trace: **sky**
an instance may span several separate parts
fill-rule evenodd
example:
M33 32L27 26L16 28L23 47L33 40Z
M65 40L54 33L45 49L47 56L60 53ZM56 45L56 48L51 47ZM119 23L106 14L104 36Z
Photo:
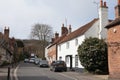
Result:
M0 32L2 32L2 34L5 27L5 26L10 29L10 37L14 37L17 39L30 39L30 34L32 26L36 24L36 23L43 24L47 24L53 27L53 32L59 32L60 34L61 27L63 23L68 26L69 25L73 26L72 27L72 31L76 30L76 29L85 24L89 22L95 18L98 18L98 5L93 2L99 3L101 1L99 0L0 0ZM108 15L109 19L113 19L114 21L114 14L115 16L114 9L114 8L117 4L117 0L104 0L102 1L106 1L108 6Z

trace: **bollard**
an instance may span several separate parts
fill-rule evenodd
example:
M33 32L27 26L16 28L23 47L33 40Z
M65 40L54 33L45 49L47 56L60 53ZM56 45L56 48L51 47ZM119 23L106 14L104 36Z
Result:
M10 67L8 67L8 73L7 80L10 80Z

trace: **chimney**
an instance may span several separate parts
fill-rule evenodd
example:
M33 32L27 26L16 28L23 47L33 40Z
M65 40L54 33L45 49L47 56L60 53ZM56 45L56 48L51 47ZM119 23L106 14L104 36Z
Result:
M65 28L63 23L62 26L61 31L61 35L67 34L68 32L68 30L66 26Z
M105 2L102 1L104 0L100 0L99 14L99 26L98 29L99 27L98 35L99 40L100 39L104 38L102 39L106 39L107 35L106 31L107 33L107 29L103 28L108 24L108 10L107 3Z
M55 39L56 38L52 38L51 41L51 43L53 43Z
M5 27L4 32L4 36L5 40L8 40L9 38L9 26L8 29Z
M59 33L56 32L55 34L55 38L56 40L59 36Z
M120 0L118 0L118 3L116 7L115 8L115 18L119 18L120 16Z
M16 44L15 43L15 38L13 36L11 40L12 45Z
M69 33L71 33L72 29L70 24L69 27Z

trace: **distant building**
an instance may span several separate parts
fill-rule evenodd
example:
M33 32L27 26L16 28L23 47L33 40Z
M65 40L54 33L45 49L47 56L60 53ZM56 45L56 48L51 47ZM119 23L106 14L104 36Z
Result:
M107 39L108 45L108 55L109 69L109 78L112 78L109 80L119 80L120 78L120 0L118 0L118 3L116 7L115 5L115 20L111 22L111 23L106 26L108 35Z
M1 60L0 58L0 63L1 65L3 61L12 62L13 58L13 56L12 56L14 52L15 48L14 45L16 42L14 38L9 38L9 30L10 32L9 28L7 28L5 27L3 35L0 31L0 52Z

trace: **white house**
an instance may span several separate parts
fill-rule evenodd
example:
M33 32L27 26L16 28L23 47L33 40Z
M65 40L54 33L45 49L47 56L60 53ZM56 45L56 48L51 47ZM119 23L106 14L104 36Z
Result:
M67 67L74 68L83 68L83 67L80 62L79 59L77 50L79 45L81 45L82 42L87 38L92 37L96 37L100 39L102 39L100 38L106 39L107 30L104 28L108 23L109 22L108 17L108 8L106 4L106 2L104 2L101 0L100 2L99 13L99 17L98 19L94 19L88 23L83 26L82 26L76 30L72 32L71 31L71 26L69 26L68 33L69 34L58 43L57 52L57 58L62 60L66 61Z

